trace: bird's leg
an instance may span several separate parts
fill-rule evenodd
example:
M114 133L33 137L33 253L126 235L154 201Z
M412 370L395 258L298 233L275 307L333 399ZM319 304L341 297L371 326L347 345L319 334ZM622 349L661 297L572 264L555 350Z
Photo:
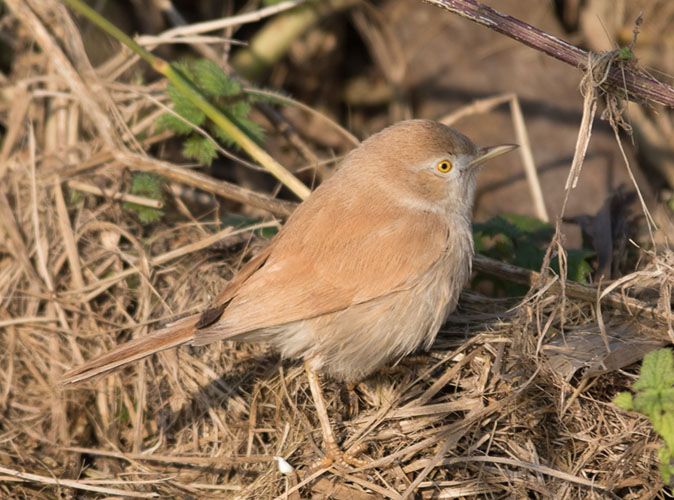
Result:
M312 465L311 468L316 470L327 467L335 463L342 466L349 465L356 467L365 466L367 462L356 457L356 455L365 449L361 446L347 453L341 450L336 441L332 427L327 414L327 410L317 373L305 361L305 368L315 406L321 426L324 439L325 455L322 459Z

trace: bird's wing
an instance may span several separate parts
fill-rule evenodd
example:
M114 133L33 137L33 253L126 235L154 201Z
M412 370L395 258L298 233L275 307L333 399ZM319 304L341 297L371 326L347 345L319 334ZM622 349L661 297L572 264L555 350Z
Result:
M284 324L340 310L413 285L445 253L448 242L448 226L445 218L436 214L393 207L380 208L368 207L366 203L354 210L336 203L332 203L313 213L310 206L299 207L306 210L289 220L286 227L277 237L264 263L241 284L218 319L195 333L194 343L198 345L267 327Z

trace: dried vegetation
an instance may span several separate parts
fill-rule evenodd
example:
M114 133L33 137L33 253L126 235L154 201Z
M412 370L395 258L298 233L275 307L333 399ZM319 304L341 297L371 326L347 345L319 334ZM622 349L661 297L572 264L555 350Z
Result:
M644 351L671 341L671 287L674 282L672 254L665 246L640 251L636 272L620 279L613 292L644 303L645 310L608 306L567 294L552 273L543 274L524 301L492 298L466 291L459 311L444 328L431 352L410 360L359 384L353 392L331 381L325 383L331 416L345 447L366 443L369 466L357 471L334 468L304 477L309 465L320 456L320 433L306 381L297 362L281 360L265 346L225 343L164 353L89 384L63 389L58 376L71 367L131 337L145 334L164 320L203 308L261 241L256 225L238 230L212 215L219 209L249 214L286 214L290 206L263 192L246 191L201 177L171 160L169 136L152 132L152 122L163 109L162 83L140 84L131 71L131 56L124 51L93 70L84 56L81 33L59 2L10 0L3 21L5 33L11 33L14 62L3 80L0 108L3 137L0 162L0 496L6 498L102 498L106 497L225 498L334 498L338 499L413 498L663 498L657 463L657 438L644 418L619 410L610 400L634 379L633 366ZM143 226L113 193L128 193L132 169L161 173L175 186L198 187L212 207L196 216L193 206L171 190L165 209L170 216L159 223ZM268 147L289 159L288 136L278 132L267 137ZM661 141L670 126L664 113L648 128L652 139ZM325 150L291 136L290 143L312 156ZM299 473L283 476L272 457L283 456ZM662 20L674 15L668 2L658 2ZM337 153L348 150L348 141L336 132ZM648 62L674 61L670 54Z

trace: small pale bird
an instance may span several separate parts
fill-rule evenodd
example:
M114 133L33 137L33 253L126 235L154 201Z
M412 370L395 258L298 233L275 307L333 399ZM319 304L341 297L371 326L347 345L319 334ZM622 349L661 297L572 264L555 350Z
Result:
M326 465L334 461L353 463L356 459L341 451L335 440L316 372L320 371L350 384L362 379L392 360L396 360L421 347L430 348L442 323L455 308L461 290L470 276L473 247L471 220L477 173L484 162L515 148L515 144L479 148L458 131L433 121L411 120L398 123L370 137L346 156L339 169L298 207L281 230L261 252L241 268L210 307L202 313L183 318L147 336L133 340L65 374L63 383L78 382L157 352L184 344L202 345L219 340L268 342L284 356L303 359L324 437Z

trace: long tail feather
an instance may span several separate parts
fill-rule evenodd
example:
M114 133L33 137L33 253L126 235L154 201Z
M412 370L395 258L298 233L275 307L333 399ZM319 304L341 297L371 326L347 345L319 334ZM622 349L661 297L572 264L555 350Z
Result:
M194 315L179 320L162 329L156 331L146 336L135 339L112 350L64 374L61 380L61 384L69 384L79 382L104 373L112 371L120 367L158 352L190 342L194 336L195 326L201 315Z

